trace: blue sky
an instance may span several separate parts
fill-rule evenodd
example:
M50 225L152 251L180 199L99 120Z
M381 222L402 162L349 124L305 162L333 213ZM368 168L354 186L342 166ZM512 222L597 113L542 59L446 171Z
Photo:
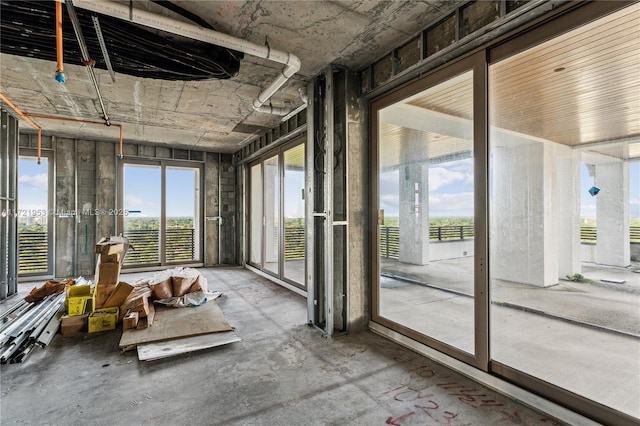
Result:
M48 161L46 157L41 158L41 164L38 166L36 157L20 157L18 165L19 179L18 177L19 209L32 210L48 210L47 202L48 192L48 177L47 173Z
M125 185L124 196L124 209L137 211L141 212L131 214L132 217L159 217L161 212L161 171L159 166L145 166L129 164L125 166L125 172L124 181ZM167 167L166 172L166 217L195 217L196 205L194 201L196 188L196 182L199 172L194 169Z
M429 168L429 216L473 216L473 159L468 159L456 162L434 165ZM398 170L382 174L380 181L380 204L386 216L398 216L398 195L399 175ZM640 162L630 162L629 167L629 205L631 218L640 218ZM581 169L581 186L580 190L581 204L581 217L590 218L595 217L595 205L597 196L593 198L587 191L593 186L593 178L589 177L586 166L582 164Z

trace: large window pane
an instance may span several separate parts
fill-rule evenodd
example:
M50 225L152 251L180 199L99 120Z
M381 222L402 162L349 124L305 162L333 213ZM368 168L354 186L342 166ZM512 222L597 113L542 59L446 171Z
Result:
M304 190L305 168L304 145L299 145L284 152L284 176L283 180L284 192L284 277L300 284L304 283L305 247L305 207L303 194Z
M638 10L636 5L491 65L489 70L490 148L490 192L491 356L494 361L633 416L640 417L640 276L633 271L640 266L634 252L633 231L640 221L638 183L640 118Z
M18 209L16 213L18 225L18 249L19 253L18 266L18 271L20 275L31 274L46 274L51 273L50 268L51 261L50 250L50 228L53 218L49 203L49 162L47 157L41 157L41 164L37 164L37 158L30 156L20 156L18 162ZM76 212L64 212L70 216Z
M199 224L200 200L200 177L199 169L175 167L166 167L166 262L192 261L199 260L200 254L200 228Z
M262 186L262 164L257 164L251 167L250 174L250 233L249 237L250 253L250 262L256 266L261 267L262 263L262 225L263 221Z
M124 228L124 235L129 239L133 249L128 251L124 261L124 265L136 265L160 262L161 202L161 167L150 165L124 164L123 177L123 207L126 212L123 220Z
M264 228L264 269L272 272L278 274L279 270L279 254L281 225L280 224L280 180L278 156L274 156L264 162Z
M422 334L469 353L474 354L474 262L473 221L474 211L473 188L474 177L473 162L473 111L472 72L469 71L402 101L380 110L378 136L381 222L380 227L380 269L379 312L380 316Z

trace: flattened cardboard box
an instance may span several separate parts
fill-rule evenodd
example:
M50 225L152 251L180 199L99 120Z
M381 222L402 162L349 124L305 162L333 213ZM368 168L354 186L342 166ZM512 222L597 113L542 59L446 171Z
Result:
M104 308L105 303L109 298L115 291L117 287L117 284L97 284L94 291L95 297L95 308L98 309Z
M125 282L119 282L115 288L108 297L102 306L103 308L118 307L122 305L133 290L134 286Z
M119 279L119 275L121 266L119 262L112 262L104 263L99 259L96 266L95 279L95 284L110 284L114 285L118 283Z

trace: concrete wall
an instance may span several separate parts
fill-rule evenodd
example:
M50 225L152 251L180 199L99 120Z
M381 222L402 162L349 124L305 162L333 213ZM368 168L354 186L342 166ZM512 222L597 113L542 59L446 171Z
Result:
M232 163L232 156L227 154L207 153L205 161L205 182L204 187L205 201L205 220L204 224L205 234L205 266L238 264L237 236L236 225L238 227L236 193L237 193L235 168Z
M348 301L347 326L349 330L353 331L367 328L370 316L371 286L371 263L369 225L370 209L368 175L369 177L369 145L367 127L367 106L358 102L356 76L350 73L348 77L347 102L347 137L348 157L347 161L348 201Z
M463 240L430 242L429 260L432 261L465 257L474 256L474 239L467 239Z
M94 245L99 238L119 233L117 215L95 215L96 210L117 209L119 159L117 159L118 147L116 142L51 137L44 135L43 148L53 149L55 182L54 195L54 210L58 215L49 218L55 226L54 253L54 277L59 278L76 278L80 276L93 280L95 265ZM236 264L236 177L231 155L197 152L204 160L205 175L203 192L206 215L217 219L203 222L205 246L204 265ZM140 158L171 159L173 154L171 148L149 145L123 144L125 158ZM20 134L20 148L34 149L34 136L27 134ZM222 225L218 227L219 220Z

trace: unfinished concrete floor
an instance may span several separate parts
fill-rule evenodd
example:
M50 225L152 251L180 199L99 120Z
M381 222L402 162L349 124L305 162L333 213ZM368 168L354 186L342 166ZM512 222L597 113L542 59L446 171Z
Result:
M306 299L242 268L200 269L211 289L225 293L217 302L242 341L216 348L151 362L138 361L135 351L121 353L117 347L122 330L72 337L56 336L48 349L39 349L23 364L2 365L0 423L36 425L54 424L129 425L237 424L270 425L479 425L551 425L560 423L378 335L365 331L328 339L306 324ZM121 276L126 281L145 274Z

